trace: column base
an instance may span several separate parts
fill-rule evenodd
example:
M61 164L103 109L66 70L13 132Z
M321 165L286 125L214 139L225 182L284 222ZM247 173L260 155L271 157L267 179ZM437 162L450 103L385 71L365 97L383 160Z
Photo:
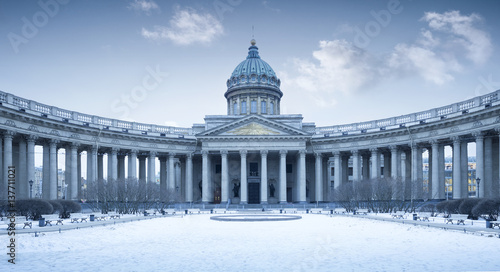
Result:
M244 205L248 204L247 201L240 201L239 205L240 204L244 204Z
M266 205L269 203L266 201L261 201L260 204L262 205Z

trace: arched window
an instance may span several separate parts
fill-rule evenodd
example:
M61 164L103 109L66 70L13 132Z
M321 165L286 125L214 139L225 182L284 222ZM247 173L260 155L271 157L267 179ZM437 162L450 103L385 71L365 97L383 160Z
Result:
M274 102L270 102L270 113L268 114L274 114Z
M257 101L253 100L251 102L251 113L257 113Z
M233 105L233 114L236 115L238 114L238 106L237 102L234 102Z
M262 114L266 114L267 112L267 105L266 101L261 101L261 112Z

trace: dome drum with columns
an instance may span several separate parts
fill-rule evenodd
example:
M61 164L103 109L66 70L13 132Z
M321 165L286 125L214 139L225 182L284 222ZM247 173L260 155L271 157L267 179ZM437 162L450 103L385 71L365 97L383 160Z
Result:
M89 115L47 105L0 91L0 168L0 199L7 199L8 168L16 167L16 196L20 199L32 196L47 199L65 198L75 200L84 199L83 181L131 179L146 182L160 182L160 202L165 199L167 190L175 193L180 202L199 203L242 203L255 204L327 202L334 191L347 182L370 182L382 178L389 178L405 183L414 182L420 184L429 199L480 197L500 197L500 91L495 92L442 107L395 117L358 123L318 127L313 123L304 123L301 114L280 114L280 102L283 95L279 80L271 67L259 57L253 40L247 58L236 67L228 81L226 95L228 115L206 115L204 123L182 128L130 122ZM465 165L469 156L476 156L476 176L481 179L481 187L472 186ZM445 162L445 147L451 148L454 167L449 171ZM60 150L65 152L65 170L63 176L59 172ZM476 143L476 154L468 154L467 143ZM427 175L424 174L423 152L428 154ZM41 156L43 163L41 168L35 166L35 156ZM30 191L29 180L34 180L33 192ZM41 147L41 154L35 154L35 147ZM107 176L104 170L107 156ZM60 188L68 188L63 195Z

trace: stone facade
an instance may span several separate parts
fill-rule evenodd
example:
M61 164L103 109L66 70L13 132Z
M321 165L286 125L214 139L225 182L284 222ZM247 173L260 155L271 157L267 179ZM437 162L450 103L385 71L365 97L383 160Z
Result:
M35 179L35 145L43 146L43 175L42 198L57 199L58 150L65 149L67 197L74 200L81 199L80 181L84 170L88 180L134 178L147 182L156 182L156 173L160 171L160 187L163 194L167 189L180 191L184 202L227 203L254 203L319 202L328 201L331 191L344 183L387 178L417 182L423 182L422 152L429 151L429 199L445 199L444 160L444 147L451 146L453 151L453 198L468 198L467 175L467 156L476 156L476 174L482 179L478 194L483 197L500 197L500 147L499 143L500 121L500 91L432 110L380 120L318 128L312 123L304 123L300 114L281 115L279 110L281 97L280 82L268 64L261 60L253 41L247 59L240 64L228 80L226 94L228 116L206 116L204 124L194 124L190 129L129 122L88 115L43 104L0 91L1 168L1 199L7 198L7 170L9 166L16 166L16 195L18 199L29 197L29 181ZM468 142L476 142L476 154L467 154ZM104 154L107 154L108 176L103 176ZM82 167L82 151L87 153L86 167ZM155 169L156 158L160 163L160 169Z

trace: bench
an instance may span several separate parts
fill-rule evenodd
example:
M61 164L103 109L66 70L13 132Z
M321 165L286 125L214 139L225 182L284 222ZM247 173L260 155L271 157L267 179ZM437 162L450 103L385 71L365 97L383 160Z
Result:
M3 224L7 225L7 230L12 230L14 229L16 225L23 225L23 229L28 226L31 228L32 228L32 221L26 220L26 217L24 216L15 216L14 218L10 217L3 218Z
M337 214L344 214L348 211L344 208L335 208L334 213Z
M226 213L227 210L226 209L216 208L214 210L213 208L213 213Z
M152 209L148 209L150 210L145 210L144 215L147 216L152 216L150 215L156 216L157 214L156 210Z
M188 209L187 212L188 210L188 214L197 214L201 213L200 209Z
M110 212L106 215L111 219L120 219L120 214L115 212Z
M461 224L465 225L465 221L468 217L468 215L456 214L450 214L452 215L448 218L444 218L446 224L451 223L452 225L454 220L455 221L457 225Z
M429 219L431 215L430 213L426 213L422 212L424 213L419 213L417 216L417 220L424 221L428 221L429 223Z
M324 211L323 210L322 208L312 208L311 210L310 208L310 213L313 213L320 214Z
M83 221L87 222L88 216L81 213L74 213L70 214L71 223L77 222L75 223L83 222Z
M395 219L405 219L406 217L406 213L403 211L396 211L396 213L391 214L392 218Z
M283 213L297 213L297 209L295 208L285 208L284 210L283 208Z
M176 214L176 210L174 209L166 209L165 212L165 214L172 214L172 215Z
M496 226L497 227L500 229L500 221L490 221L490 225L493 230Z
M45 224L44 226L50 225L51 227L53 221L57 221L56 225L60 224L63 225L63 219L59 218L59 215L57 214L49 214L47 215L42 215L41 217L45 219Z
M359 209L355 211L354 214L360 214L367 215L368 213L368 209Z

